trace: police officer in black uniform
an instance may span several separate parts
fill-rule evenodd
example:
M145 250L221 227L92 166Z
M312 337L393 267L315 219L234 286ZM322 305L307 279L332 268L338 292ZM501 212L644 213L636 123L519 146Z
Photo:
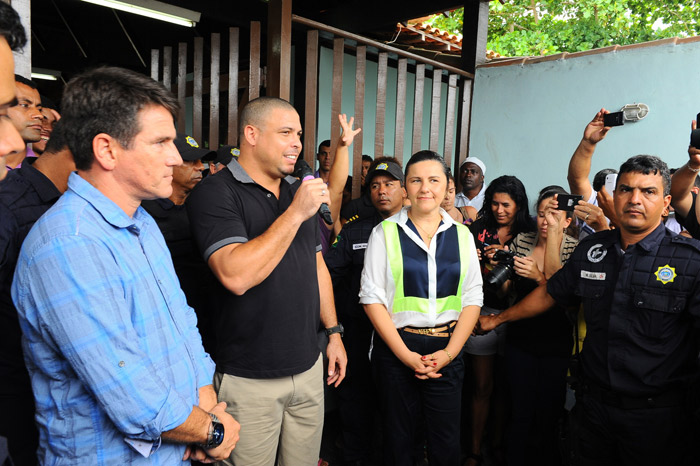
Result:
M621 166L614 195L614 205L620 229L599 232L584 239L563 268L519 303L497 316L481 316L480 325L483 330L489 330L502 323L534 316L556 303L566 306L583 304L587 331L581 355L582 389L578 392L580 464L611 465L684 465L697 464L690 451L695 439L691 439L693 407L689 405L690 386L698 375L698 341L697 328L700 324L700 242L676 235L664 227L660 216L670 202L670 177L667 165L657 157L641 155L629 159Z
M399 212L406 196L403 186L404 178L401 168L394 157L381 157L373 162L366 177L369 195L375 210L373 215L347 222L324 257L333 281L338 318L345 326L344 342L348 357L348 370L345 380L338 388L339 408L344 447L343 451L345 463L355 465L369 464L374 436L375 395L370 363L368 355L373 327L359 302L360 281L368 239L374 227L383 220Z

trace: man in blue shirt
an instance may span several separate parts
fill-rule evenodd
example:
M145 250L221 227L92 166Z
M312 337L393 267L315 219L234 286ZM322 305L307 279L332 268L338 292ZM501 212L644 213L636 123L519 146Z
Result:
M173 167L183 163L173 143L176 134L174 122L178 106L174 97L158 83L131 71L115 68L99 68L74 78L65 88L63 102L65 136L78 170L69 176L67 193L33 226L21 249L11 291L24 336L23 347L35 397L40 440L38 455L41 464L177 464L188 459L221 460L229 455L238 438L239 424L225 412L226 403L218 403L211 384L214 366L202 347L194 314L181 292L164 239L153 219L139 206L142 200L170 196Z

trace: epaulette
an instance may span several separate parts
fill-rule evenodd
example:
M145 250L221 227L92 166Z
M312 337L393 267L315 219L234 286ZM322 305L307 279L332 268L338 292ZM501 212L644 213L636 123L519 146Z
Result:
M345 225L347 225L354 221L358 220L360 218L359 215L356 214L347 220Z
M700 252L700 241L693 238L689 238L679 234L671 238L671 242L675 244L681 244L686 245Z

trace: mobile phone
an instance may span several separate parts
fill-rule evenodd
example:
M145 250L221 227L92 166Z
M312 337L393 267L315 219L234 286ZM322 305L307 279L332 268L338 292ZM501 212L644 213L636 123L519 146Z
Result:
M691 133L691 137L690 144L691 146L696 148L700 148L700 112L696 117L696 121L697 127L698 129L693 130Z
M620 111L621 112L616 112L605 114L603 115L604 121L604 126L607 127L620 126L624 124L624 112Z
M617 174L610 174L606 175L605 183L605 187L608 192L611 196L615 193L614 192L616 186Z
M567 211L573 211L575 206L577 205L579 201L583 199L583 195L567 195L561 194L557 196L558 206L558 210Z

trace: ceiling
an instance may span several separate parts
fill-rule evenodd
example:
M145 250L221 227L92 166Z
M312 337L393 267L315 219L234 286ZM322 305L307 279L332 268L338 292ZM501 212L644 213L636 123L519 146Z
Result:
M212 32L225 32L229 26L241 27L241 49L245 50L250 21L261 21L264 35L269 2L258 0L167 0L171 4L201 12L201 21L193 28L179 26L75 0L31 0L32 28L32 67L60 71L65 81L84 68L105 64L120 66L147 73L149 69L151 48L162 49L163 45L177 47L178 42L191 42L194 37L209 37ZM381 39L392 34L398 23L437 12L446 11L477 0L418 0L381 0L293 0L292 13L367 37ZM59 97L62 82L41 81L39 85L41 92L55 98ZM305 36L305 28L295 25L293 41Z

